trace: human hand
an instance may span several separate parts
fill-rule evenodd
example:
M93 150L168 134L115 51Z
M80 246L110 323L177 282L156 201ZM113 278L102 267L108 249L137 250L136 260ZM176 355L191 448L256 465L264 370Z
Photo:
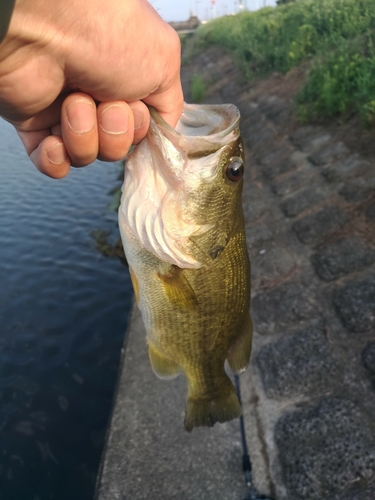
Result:
M124 157L132 144L136 144L146 135L149 124L149 114L146 104L153 105L171 126L175 126L182 110L183 100L180 79L180 46L178 36L172 28L164 22L146 0L108 0L104 2L99 0L17 0L7 35L0 45L0 115L14 125L30 158L40 171L54 178L64 177L72 166L84 166L99 158L106 161L115 161Z

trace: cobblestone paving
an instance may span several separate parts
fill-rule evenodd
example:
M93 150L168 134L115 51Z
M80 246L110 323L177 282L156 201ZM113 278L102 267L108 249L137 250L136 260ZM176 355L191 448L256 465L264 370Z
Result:
M244 194L244 205L249 253L252 264L252 312L255 328L252 362L241 383L245 397L245 418L255 483L260 490L280 500L366 500L375 497L375 159L362 158L322 126L293 124L293 102L271 93L253 94L251 88L238 85L237 73L228 57L217 51L208 51L186 64L183 71L187 101L189 79L194 71L213 84L206 102L232 102L239 107L242 117L241 128L247 152L247 166Z

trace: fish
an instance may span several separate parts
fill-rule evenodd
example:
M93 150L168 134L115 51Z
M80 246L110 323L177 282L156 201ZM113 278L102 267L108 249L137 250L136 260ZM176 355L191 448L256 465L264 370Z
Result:
M136 300L146 329L149 360L156 375L163 379L172 379L184 371L188 384L184 426L189 433L194 427L212 426L217 422L222 423L241 416L243 409L228 373L227 366L235 374L241 373L248 365L251 351L252 323L250 316L250 263L247 250L242 199L244 164L244 148L239 129L240 112L233 104L209 105L184 104L181 117L175 129L168 125L154 109L150 108L150 126L146 136L127 157L121 204L119 210L119 227Z

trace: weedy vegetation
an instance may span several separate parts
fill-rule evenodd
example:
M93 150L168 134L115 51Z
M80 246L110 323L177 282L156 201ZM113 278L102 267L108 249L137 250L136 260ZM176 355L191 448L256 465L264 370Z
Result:
M198 104L202 102L205 96L206 92L206 86L202 79L199 75L196 74L192 76L190 87L190 91L193 102Z
M359 112L368 126L375 126L375 0L291 0L280 2L276 8L265 8L255 12L243 12L237 15L219 18L200 27L195 34L195 45L201 48L213 44L221 45L231 52L241 69L246 80L265 76L275 71L286 73L299 64L304 63L308 69L305 85L298 94L297 100L301 119L306 120L323 118L346 114L355 111Z

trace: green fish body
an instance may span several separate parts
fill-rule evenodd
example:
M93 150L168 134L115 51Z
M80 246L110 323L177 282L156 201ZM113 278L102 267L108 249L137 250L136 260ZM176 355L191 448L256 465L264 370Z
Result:
M119 214L120 230L138 305L146 328L149 356L153 370L160 378L173 378L183 371L187 377L188 387L185 420L185 429L190 431L197 426L212 426L216 422L225 422L241 415L241 407L233 385L225 370L225 360L234 373L241 373L248 364L251 348L252 325L249 313L250 303L250 265L247 252L242 204L243 146L238 127L239 111L232 105L202 106L186 105L175 131L152 109L148 135L128 157L122 198Z

